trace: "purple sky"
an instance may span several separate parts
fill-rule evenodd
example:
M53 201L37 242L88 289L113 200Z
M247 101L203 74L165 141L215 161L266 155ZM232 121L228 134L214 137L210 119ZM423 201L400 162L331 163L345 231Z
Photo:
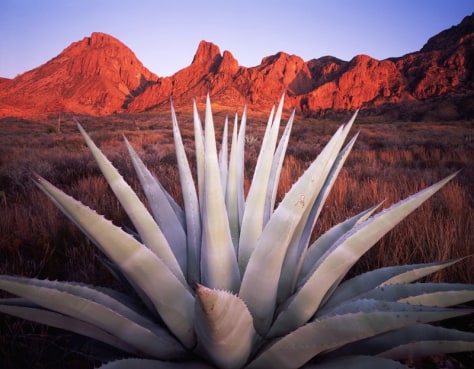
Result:
M218 45L222 51L229 50L242 66L251 67L260 64L261 58L283 51L300 56L305 60L331 55L347 61L358 54L366 54L378 59L383 59L419 50L431 36L460 22L466 16L474 13L474 0L464 0L277 0L273 1L247 0L183 0L179 1L137 0L0 0L0 76L10 78L41 65L54 57L70 44L88 36L95 31L107 33L117 38L131 48L146 67L159 76L168 76L190 64L200 40L207 40Z

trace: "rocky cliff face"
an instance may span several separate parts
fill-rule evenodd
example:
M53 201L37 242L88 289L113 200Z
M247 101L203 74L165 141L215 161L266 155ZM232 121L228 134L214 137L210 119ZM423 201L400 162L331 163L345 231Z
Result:
M9 113L16 115L34 116L62 112L71 112L98 115L107 115L124 108L150 84L155 82L158 78L142 65L130 49L116 39L108 35L100 33L93 33L92 35L72 44L56 57L39 67L2 83L2 88L0 94L0 113L3 117Z
M209 91L214 103L233 109L238 108L246 101L254 107L268 108L282 92L287 91L287 108L294 106L306 114L325 115L327 111L352 111L359 107L368 114L383 113L386 107L401 106L404 110L437 99L457 101L456 113L449 118L462 118L474 113L474 80L474 14L467 17L459 24L432 37L420 51L396 58L377 60L366 55L358 55L348 62L329 56L306 61L297 56L282 52L263 58L260 65L250 68L242 67L229 51L221 52L218 46L202 40L190 65L169 77L158 77L144 67L129 48L110 36L98 32L71 45L55 58L43 65L11 80L0 79L0 116L35 116L63 112L105 115L117 112L138 112L169 107L170 96L175 104L189 106L193 97L202 97Z

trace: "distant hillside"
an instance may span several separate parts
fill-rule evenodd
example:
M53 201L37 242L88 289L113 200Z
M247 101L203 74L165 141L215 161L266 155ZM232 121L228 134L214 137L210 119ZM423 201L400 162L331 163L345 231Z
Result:
M299 57L282 52L263 58L260 65L249 68L241 66L229 51L221 52L217 45L201 40L191 64L168 77L158 77L143 66L130 49L118 40L104 33L96 33L72 44L50 61L13 79L0 79L0 117L10 116L35 118L62 113L107 115L118 112L140 112L169 107L169 97L177 105L190 105L193 97L201 97L210 92L213 103L233 110L240 109L246 100L253 108L268 108L283 91L287 91L286 108L295 107L304 114L320 116L361 108L363 115L384 115L392 119L433 119L437 120L458 119L471 119L474 115L474 13L456 25L430 38L420 51L395 58L377 60L366 55L358 55L348 62L329 56L305 61Z

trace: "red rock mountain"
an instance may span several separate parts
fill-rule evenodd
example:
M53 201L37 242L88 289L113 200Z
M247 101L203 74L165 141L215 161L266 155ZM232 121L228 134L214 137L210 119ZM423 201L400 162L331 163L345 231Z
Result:
M467 17L459 24L432 37L420 51L395 58L377 60L366 55L358 55L348 62L330 56L304 61L300 57L282 52L263 58L259 66L249 68L241 66L229 51L221 52L217 45L202 40L191 64L168 77L158 77L145 68L129 48L110 36L98 32L71 45L58 56L41 66L10 80L0 78L0 116L36 117L64 112L98 115L106 115L116 112L138 112L169 107L169 98L172 97L175 104L189 106L193 96L202 97L209 91L214 103L234 110L247 101L251 106L268 108L283 91L287 91L286 107L294 107L308 114L325 116L328 112L352 111L361 106L364 114L388 114L397 119L420 119L429 115L442 119L472 118L474 114L474 14Z
M145 68L132 51L116 39L108 35L100 33L93 33L92 35L72 44L56 57L39 67L0 84L0 116L11 115L33 117L46 114L62 112L71 112L98 115L107 115L125 108L135 95L140 94L148 85L157 81L158 77Z

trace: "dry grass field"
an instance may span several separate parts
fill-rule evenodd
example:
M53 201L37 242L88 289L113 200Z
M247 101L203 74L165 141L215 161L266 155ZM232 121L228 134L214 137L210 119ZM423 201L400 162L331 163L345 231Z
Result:
M387 265L435 261L466 256L464 261L432 277L435 281L464 282L474 283L474 257L467 257L474 254L474 121L442 123L420 122L403 122L385 123L376 118L359 117L356 121L352 134L361 131L358 140L335 185L316 226L315 237L342 220L384 200L385 207L427 186L456 171L461 170L457 177L430 200L387 235L353 268L352 274ZM60 128L55 120L45 123L7 119L0 121L0 274L14 274L32 277L76 281L108 286L115 284L95 248L69 220L36 188L31 179L32 173L38 173L68 193L120 225L132 226L104 180L71 119L63 118ZM121 135L126 136L156 176L177 200L181 202L169 113L122 115L100 118L78 117L83 126L134 188L140 191ZM2 315L0 319L0 368L92 368L98 363L95 358L79 355L79 351L87 351L86 342L73 335ZM315 120L297 115L282 174L279 196L283 195L327 143L341 121ZM248 119L246 166L248 180L251 176L267 117L255 116ZM178 116L190 160L194 157L191 115L187 112ZM219 111L215 116L216 130L220 135L225 115ZM454 356L455 360L473 363L472 353ZM463 327L474 330L472 319Z

